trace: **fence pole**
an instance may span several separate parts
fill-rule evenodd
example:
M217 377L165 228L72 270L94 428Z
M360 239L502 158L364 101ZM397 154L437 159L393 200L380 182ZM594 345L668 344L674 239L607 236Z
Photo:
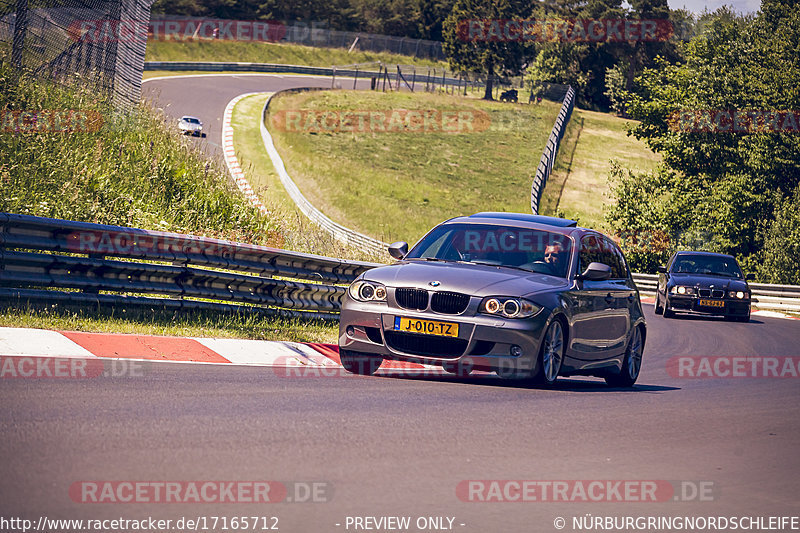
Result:
M12 51L12 64L18 68L22 68L22 58L27 27L28 0L16 0L16 10Z
M355 74L353 89L354 90L356 90L357 86L358 74L359 72L358 67L356 67Z
M412 67L412 81L411 92L414 92L415 82L416 73L415 72L415 67Z

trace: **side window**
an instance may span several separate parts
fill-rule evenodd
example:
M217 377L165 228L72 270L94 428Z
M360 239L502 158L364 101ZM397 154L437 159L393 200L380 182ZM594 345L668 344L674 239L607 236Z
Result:
M602 251L602 240L595 235L589 234L582 236L579 257L578 273L580 273L584 271L591 262L604 262Z
M628 277L626 265L624 258L618 248L613 242L606 238L590 234L584 236L581 240L581 246L579 258L579 272L583 272L591 262L597 262L607 264L611 269L611 279L625 279Z
M626 279L628 274L624 257L618 247L611 241L607 239L604 239L605 243L605 253L608 259L606 263L611 267L611 279Z

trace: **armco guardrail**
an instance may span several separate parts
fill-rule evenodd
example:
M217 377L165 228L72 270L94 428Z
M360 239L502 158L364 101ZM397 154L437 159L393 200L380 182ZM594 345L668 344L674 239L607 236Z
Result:
M364 78L373 74L377 76L376 72L344 68L320 67L297 65L262 63L232 62L191 62L169 61L146 61L144 65L144 71L191 71L214 72L242 72L265 73L287 73L323 76L357 77ZM416 76L416 84L434 83L440 85L462 85L465 81L457 78L420 74ZM386 75L391 80L397 80L397 73L390 70ZM470 82L474 86L482 86L482 83Z
M294 88L276 92L269 97L262 110L260 129L263 142L267 151L283 185L290 197L305 216L333 235L337 239L350 245L369 250L378 255L386 254L388 245L379 240L367 236L345 227L333 221L308 201L288 174L284 164L274 145L272 138L266 126L270 104L275 96L288 93L321 90L320 88Z
M0 213L0 299L88 304L110 303L192 309L209 308L232 310L255 309L262 313L313 319L336 319L346 287L362 272L379 265L370 263L343 260L221 240L179 234L4 213ZM160 295L162 298L131 296L126 294ZM52 289L69 289L74 292Z
M758 308L770 310L778 310L796 312L800 312L800 286L771 284L749 283L753 298ZM632 277L642 293L650 295L654 295L656 291L658 276L657 274L642 274L634 273Z
M0 213L0 301L72 304L83 306L114 305L126 308L209 309L237 312L246 310L267 314L310 319L337 320L345 287L361 273L381 264L343 260L203 237L5 213ZM751 283L751 288L758 308L800 312L800 286ZM632 274L642 294L654 294L657 274Z
M532 213L537 214L539 209L539 204L540 198L553 167L559 147L574 107L575 99L575 90L570 86L565 95L560 111L548 140L534 178L531 190L531 207Z

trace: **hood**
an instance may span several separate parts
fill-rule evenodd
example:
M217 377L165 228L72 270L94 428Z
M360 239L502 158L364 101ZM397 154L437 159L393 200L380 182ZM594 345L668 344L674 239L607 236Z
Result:
M541 292L566 288L571 283L566 279L509 268L448 262L402 261L396 264L369 270L363 275L364 279L381 283L393 287L422 288L428 290L457 292L482 297L495 295L526 296ZM429 282L439 282L438 286L432 286Z
M702 288L711 288L711 284L716 289L721 288L726 290L743 291L749 290L746 280L715 276L688 273L672 273L670 276L670 285L681 285Z

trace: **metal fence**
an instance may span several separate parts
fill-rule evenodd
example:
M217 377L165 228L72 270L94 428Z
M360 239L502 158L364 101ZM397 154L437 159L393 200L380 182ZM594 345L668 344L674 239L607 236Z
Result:
M93 83L97 90L109 95L117 106L126 107L137 104L140 98L142 69L144 62L146 38L119 38L115 30L124 25L134 26L149 19L151 0L0 0L0 46L4 47L13 64L37 75L59 80L79 75L84 83Z
M376 264L343 260L259 246L178 234L4 213L0 213L0 300L23 302L58 302L89 306L108 304L135 307L182 309L250 310L273 315L311 319L336 320L347 284Z
M560 111L548 140L541 159L536 171L531 190L531 207L532 213L537 214L542 193L552 170L558 151L559 147L573 110L575 101L575 90L570 86L565 95Z

